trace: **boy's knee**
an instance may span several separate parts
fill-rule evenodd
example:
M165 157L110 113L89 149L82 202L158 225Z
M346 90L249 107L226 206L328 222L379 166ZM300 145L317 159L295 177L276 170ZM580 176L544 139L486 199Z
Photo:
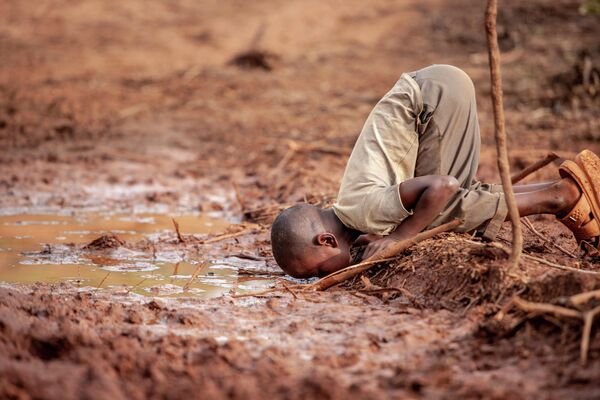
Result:
M450 195L455 193L459 190L460 186L459 181L455 177L451 176L440 176L437 181L436 190L443 192Z

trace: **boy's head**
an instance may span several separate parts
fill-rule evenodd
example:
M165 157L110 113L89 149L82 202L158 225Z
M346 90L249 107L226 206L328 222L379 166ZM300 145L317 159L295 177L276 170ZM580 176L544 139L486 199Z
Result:
M294 206L283 211L275 220L272 226L271 239L273 254L279 266L289 275L299 278L305 278L315 276L323 276L348 266L351 260L350 251L350 243L343 239L343 226L330 210L324 210L308 204Z

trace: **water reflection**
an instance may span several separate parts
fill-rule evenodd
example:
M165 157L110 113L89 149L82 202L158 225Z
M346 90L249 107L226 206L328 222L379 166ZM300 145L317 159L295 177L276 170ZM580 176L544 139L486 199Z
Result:
M259 289L268 285L272 280L256 278L238 280L236 265L252 263L252 261L233 258L202 263L202 260L181 260L181 254L174 251L149 254L121 247L111 252L109 256L74 251L67 243L87 243L103 234L114 233L127 242L147 238L152 240L167 232L173 232L171 216L157 214L121 215L106 215L94 213L87 213L70 216L33 214L29 215L0 215L0 281L12 283L24 283L45 282L51 283L68 282L84 289L105 288L148 296L216 296L235 290L240 292ZM177 215L176 219L183 234L201 234L221 232L228 226L227 221L201 215Z

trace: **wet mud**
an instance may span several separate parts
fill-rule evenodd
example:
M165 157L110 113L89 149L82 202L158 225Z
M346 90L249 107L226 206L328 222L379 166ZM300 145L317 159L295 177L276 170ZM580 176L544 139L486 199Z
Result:
M497 182L482 2L473 1L351 1L259 2L180 0L166 3L41 1L35 6L11 0L0 3L0 349L0 398L332 398L598 398L600 394L600 322L594 320L585 328L584 317L599 305L596 296L575 304L573 295L600 289L599 255L583 255L567 230L548 215L529 218L535 231L524 229L526 258L515 271L507 267L510 226L503 226L495 245L448 233L410 248L397 259L324 292L301 291L295 285L304 283L281 274L271 255L268 226L280 210L296 202L331 205L356 136L371 108L402 73L436 62L462 67L475 82L482 133L480 180ZM509 1L500 4L499 24L507 122L512 169L521 169L552 151L567 159L585 147L599 153L600 124L598 86L600 16L582 13L578 0ZM556 179L559 160L528 177L526 182ZM526 307L522 304L562 307L574 318ZM581 356L585 337L589 337L585 362Z

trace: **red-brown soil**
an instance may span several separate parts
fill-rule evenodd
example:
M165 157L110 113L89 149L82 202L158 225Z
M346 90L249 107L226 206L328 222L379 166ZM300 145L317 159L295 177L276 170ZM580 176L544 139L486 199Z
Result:
M268 243L268 226L278 209L299 201L327 204L334 198L345 162L368 111L402 73L433 63L455 64L470 73L477 88L483 144L479 177L497 182L483 21L483 2L473 0L337 1L173 1L167 2L37 1L4 0L0 10L0 210L96 210L184 212L195 211L218 212L237 224L230 229L247 233L215 244L187 236L182 244L173 233L154 242L123 243L117 238L97 242L93 249L71 248L101 254L116 245L142 250L176 249L190 259L239 254L266 260L266 271L276 271ZM577 320L510 309L503 320L495 317L513 296L556 305L568 304L568 296L600 287L598 275L565 271L528 259L515 271L507 271L504 251L465 242L468 236L449 234L409 249L400 261L374 268L364 276L324 293L276 292L261 297L169 300L145 299L103 290L82 293L68 285L6 286L0 290L0 398L383 398L596 398L600 397L600 322L593 324L587 365L579 364L582 323ZM578 0L500 1L499 30L502 50L505 103L513 169L519 169L552 151L569 158L585 147L599 153L600 123L600 16L580 14ZM598 257L572 258L525 230L525 253L559 265L598 272ZM578 252L569 232L547 215L531 219L537 230L571 252ZM532 175L528 181L556 178L556 168L552 165ZM504 226L498 241L506 246L511 232Z

